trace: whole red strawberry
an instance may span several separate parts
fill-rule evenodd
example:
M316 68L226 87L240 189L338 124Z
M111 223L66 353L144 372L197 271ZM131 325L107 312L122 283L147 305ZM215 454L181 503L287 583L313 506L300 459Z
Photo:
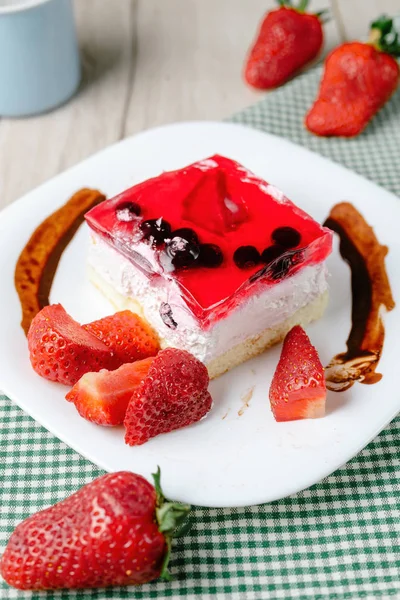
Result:
M187 505L165 502L160 486L160 470L154 476L156 489L142 477L133 473L124 471L104 475L85 486L68 498L28 518L18 525L11 537L2 557L0 569L2 576L9 585L24 590L43 590L67 588L83 588L138 584L150 581L160 576L169 579L167 568L172 537L177 534L190 509Z
M390 98L397 88L400 80L400 68L394 56L400 56L400 44L399 33L395 32L393 20L385 16L372 24L370 43L354 42L342 44L327 56L324 71L317 99L306 117L305 124L309 131L320 136L334 136L353 137L362 132L371 120Z
M324 416L325 411L326 389L324 371L316 350L312 345L305 331L299 326L295 326L286 336L283 345L281 356L271 383L269 395L272 411L276 421L286 421Z
M111 350L121 364L132 362L156 355L159 349L159 343L156 335L144 321L137 315L128 310L126 310L90 323L82 326L88 331L105 343L107 347Z
M85 373L92 371L98 371L103 368L112 370L120 366L114 355L105 344L83 328L69 316L60 304L56 304L44 307L33 319L28 334L28 345L32 367L38 374L47 379L69 385L73 385Z
M154 436L187 426L203 418L210 411L212 404L212 399L208 391L209 378L206 367L198 360L188 352L172 348L167 348L159 353L153 360L144 382L134 393L127 409L124 423L126 430L125 440L128 445L139 445L144 443L149 439Z
M267 13L263 20L255 42L250 51L246 62L244 75L248 84L258 89L270 89L283 84L298 71L318 55L323 45L323 32L321 20L322 13L315 14L305 13L309 0L301 0L297 8L293 7L291 2L287 0L279 0L280 8Z

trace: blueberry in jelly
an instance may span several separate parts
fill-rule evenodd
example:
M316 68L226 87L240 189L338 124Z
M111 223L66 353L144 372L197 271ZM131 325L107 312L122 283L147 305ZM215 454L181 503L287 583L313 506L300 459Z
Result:
M218 245L212 244L202 244L200 247L200 252L199 256L198 261L201 266L212 268L218 267L222 264L223 260L223 254L221 250Z
M287 226L288 227L280 227L275 229L272 233L272 239L275 243L284 247L285 248L293 248L299 245L301 238L300 233L295 229L291 227Z
M200 251L199 245L193 241L189 241L185 238L174 235L171 240L168 241L166 247L166 254L170 257L173 267L178 268L189 267L195 262L199 255Z
M251 268L259 264L260 260L260 254L257 249L253 246L249 245L250 246L242 246L236 249L233 256L233 259L236 265L241 269L246 269Z
M171 235L171 237L179 237L184 239L188 241L189 242L193 242L197 244L199 244L199 240L197 235L195 231L193 229L189 228L179 228L181 229L174 230Z
M155 243L156 245L161 244L171 235L171 227L169 223L160 217L159 219L153 219L142 222L140 226L144 239L151 241L151 243Z
M272 245L266 248L265 248L261 255L261 260L263 263L268 264L275 260L285 252L285 248L281 246L277 245Z
M141 209L139 205L133 202L127 201L128 202L123 202L116 207L115 211L117 220L125 222L135 221L141 214Z
M176 329L177 327L177 322L174 320L172 310L169 304L167 303L162 303L160 307L160 315L165 325L171 329Z

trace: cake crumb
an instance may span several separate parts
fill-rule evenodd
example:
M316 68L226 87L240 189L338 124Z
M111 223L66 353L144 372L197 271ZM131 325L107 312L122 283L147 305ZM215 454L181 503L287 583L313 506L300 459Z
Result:
M223 421L225 418L226 418L230 411L230 407L222 418Z
M256 386L253 386L249 389L248 389L242 397L242 400L243 404L241 408L238 412L238 416L242 416L247 408L248 408L254 392L254 387Z

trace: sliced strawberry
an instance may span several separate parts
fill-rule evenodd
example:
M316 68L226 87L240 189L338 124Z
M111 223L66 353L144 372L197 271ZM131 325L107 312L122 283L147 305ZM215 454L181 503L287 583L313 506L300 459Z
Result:
M74 403L80 415L90 421L100 425L115 426L123 423L127 407L133 394L145 378L154 359L151 357L143 360L125 364L113 371L102 370L96 373L86 373L66 395L66 399Z
M44 378L73 386L80 378L85 373L106 368L111 370L117 367L116 360L109 348L92 334L84 329L68 315L60 303L44 307L33 319L28 334L28 344L30 355L30 359L33 369Z
M207 390L209 381L208 373L206 367L188 352L172 348L167 348L159 353L154 359L151 365L146 379L133 395L127 409L124 424L126 428L125 442L129 445L139 445L157 435L190 425L204 417L212 407L212 398Z
M282 352L270 388L269 395L272 411L276 421L287 421L308 418L315 418L324 416L325 412L326 390L324 375L324 371L316 350L312 345L305 331L299 326L295 326L287 335L284 341Z
M150 327L137 315L128 310L126 310L82 326L88 331L105 343L108 348L113 352L120 364L128 363L143 359L151 356L155 356L159 350L159 343L156 335Z

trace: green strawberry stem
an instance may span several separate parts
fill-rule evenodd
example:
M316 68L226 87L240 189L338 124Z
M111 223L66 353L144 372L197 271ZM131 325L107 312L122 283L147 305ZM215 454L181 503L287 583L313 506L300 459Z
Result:
M375 21L371 23L371 26L369 39L369 43L379 50L397 57L400 57L400 17L392 18L386 15L383 15Z
M160 577L168 581L172 581L172 577L168 570L168 565L171 554L172 539L184 535L190 528L191 524L187 519L189 513L191 509L190 505L167 501L164 496L161 486L161 472L158 466L157 472L153 474L154 484L156 492L156 516L159 527L159 531L164 534L166 541L167 549L162 566Z
M300 12L305 12L308 6L309 2L309 0L300 0L299 5L298 3L297 10Z
M309 4L309 0L300 0L297 6L293 6L292 0L277 0L278 4L283 8L290 8L298 12L302 13L306 12ZM325 9L313 14L324 22L327 22L328 19L326 18L329 12L327 9Z

